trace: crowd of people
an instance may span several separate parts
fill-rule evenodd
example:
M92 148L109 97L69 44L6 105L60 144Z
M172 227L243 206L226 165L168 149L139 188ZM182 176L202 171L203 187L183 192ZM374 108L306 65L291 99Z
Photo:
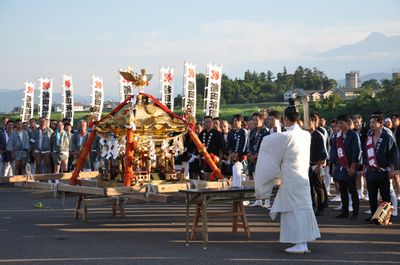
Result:
M285 109L284 115L275 110L270 111L267 118L258 112L254 112L250 120L240 114L234 115L231 121L206 116L203 123L195 123L195 132L209 153L218 158L216 164L226 178L230 179L239 167L241 176L255 180L256 201L245 205L264 207L270 209L270 217L275 218L279 212L281 216L281 242L296 244L284 252L295 254L310 253L306 243L320 237L316 216L322 216L330 201L340 201L341 205L333 210L341 211L337 218L359 219L360 199L369 201L368 217L364 221L371 221L373 215L378 208L380 198L394 208L391 216L398 216L396 191L400 193L399 173L400 169L398 142L400 138L400 114L395 114L387 119L381 111L374 112L367 120L368 128L360 115L341 114L328 125L325 119L316 112L309 113L309 123L306 128L296 107L292 105ZM90 135L90 131L87 127L88 116L78 122L76 132L67 118L60 121L43 118L34 119L24 122L3 117L3 126L0 130L0 176L25 175L28 168L31 174L69 172L74 169L73 160L81 155L82 147ZM212 171L187 133L184 138L184 153L178 156L186 171L186 175L193 179L209 181ZM100 151L100 138L96 137L91 147L90 156L86 159L82 171L99 171ZM276 178L281 178L281 183L272 206L270 200Z
M385 120L382 112L374 112L368 119L369 128L359 114L350 117L347 113L340 115L327 126L327 121L316 112L309 114L310 126L307 130L311 136L310 151L309 179L311 198L317 216L323 215L324 209L328 207L328 201L341 201L341 205L333 209L341 212L336 218L348 218L352 220L358 219L360 200L370 201L370 209L365 214L373 215L378 206L378 197L394 206L393 216L397 216L397 200L400 200L395 194L400 192L399 169L399 155L397 143L400 137L400 114L395 114ZM265 120L261 113L255 112L250 120L240 114L233 115L232 121L206 116L203 123L196 123L195 131L201 142L205 144L208 151L219 158L217 165L228 180L232 177L232 166L239 161L243 166L243 172L252 180L258 163L265 163L258 160L259 151L263 138L278 132L284 132L288 129L282 122L282 116L279 111L271 110ZM185 152L181 157L190 178L195 179L209 180L211 169L198 154L197 148L188 136L185 140ZM249 206L258 206L271 209L270 199L266 199L263 205L262 200L257 200ZM303 122L299 119L298 126L303 129ZM331 190L331 185L334 185L335 195Z
M291 106L285 109L283 122L280 111L270 111L265 119L261 113L255 112L250 120L240 114L234 115L231 122L208 116L204 118L204 124L196 123L195 131L209 152L220 158L217 164L225 178L231 178L233 165L242 164L243 172L250 179L255 178L256 200L251 206L258 206L270 209L270 216L274 219L279 212L281 216L281 232L280 241L284 243L295 243L293 247L286 249L285 252L296 254L310 253L306 243L320 237L316 216L324 215L324 209L328 207L328 201L341 201L341 205L333 209L341 212L336 218L358 219L360 200L369 201L370 209L365 212L369 216L363 220L370 222L378 206L379 197L384 202L390 203L394 209L391 216L397 216L397 201L400 197L396 197L395 190L400 194L399 172L400 168L398 143L400 136L400 114L395 114L385 119L383 113L379 111L372 113L368 120L369 128L358 114L351 117L346 114L341 114L328 125L325 119L316 112L309 114L310 125L305 128L300 118L300 114L295 106ZM185 138L185 152L181 158L191 178L209 180L211 171L199 154L196 148L189 138ZM273 186L276 178L281 178L281 184L272 207L270 201ZM331 193L332 183L336 194ZM264 205L260 199L265 199Z
M1 157L0 166L0 176L26 175L27 167L31 174L51 173L72 172L74 167L73 163L74 159L80 156L83 144L87 141L91 131L87 127L87 118L90 116L86 116L85 119L78 121L77 130L73 129L69 119L63 119L62 121L52 120L41 117L37 121L32 118L27 122L23 122L19 119L11 120L7 117L3 117L2 121L4 125L0 131L0 153ZM99 167L100 144L99 143L100 138L96 137L91 147L90 159L86 159L82 171L98 171Z
M329 196L331 201L341 201L341 205L334 209L342 212L336 217L358 219L360 200L369 200L370 210L365 213L372 215L377 209L379 196L385 201L391 203L395 209L392 215L397 217L397 197L395 191L400 192L399 169L399 152L397 143L400 139L400 113L385 119L383 113L378 111L372 114L368 119L369 129L360 115L349 116L343 113L327 125L325 119L315 112L309 115L310 124L308 130L311 137L310 148L309 180L311 201L316 210L314 215L321 216L328 205ZM0 176L24 175L28 164L31 174L69 172L73 170L73 159L81 155L81 149L91 133L87 126L87 117L77 123L77 130L73 129L68 118L60 121L43 118L31 119L27 122L23 122L19 119L11 121L7 116L2 119L4 125L0 130ZM208 151L219 158L217 164L224 176L229 179L232 177L234 165L240 164L244 174L251 180L257 167L260 147L264 138L275 133L285 132L289 129L282 123L282 116L279 111L271 110L265 119L260 112L254 112L250 120L240 114L234 115L231 121L206 116L203 123L198 122L195 126L195 132ZM179 157L184 164L190 178L209 180L212 170L199 154L197 148L187 134L185 140L185 153ZM86 160L82 171L99 170L100 152L99 137L96 137L92 145L90 155ZM249 205L271 208L270 200L266 198L264 205L260 199ZM335 195L331 194L331 184L334 184ZM303 125L300 119L297 123L301 129Z

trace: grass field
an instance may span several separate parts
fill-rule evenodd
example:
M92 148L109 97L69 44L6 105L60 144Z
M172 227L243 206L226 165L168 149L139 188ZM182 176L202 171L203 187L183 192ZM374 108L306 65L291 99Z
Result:
M258 111L262 113L265 108L266 112L268 108L271 110L279 110L282 114L283 110L289 105L287 103L279 102L267 102L263 103L241 104L222 105L220 106L219 117L223 120L227 120L231 123L232 117L236 114L240 114L247 117L251 119L253 113ZM200 108L199 105L196 111L196 119L200 121L203 120L203 114L202 105ZM175 114L181 115L181 110L175 109Z

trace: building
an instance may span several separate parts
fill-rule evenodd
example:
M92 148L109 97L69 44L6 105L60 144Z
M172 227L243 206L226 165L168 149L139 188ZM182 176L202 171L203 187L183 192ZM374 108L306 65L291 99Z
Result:
M356 97L360 94L356 93L356 90L359 88L339 88L334 91L333 94L338 94L341 99L351 99Z
M345 77L346 83L346 88L350 89L353 88L359 88L359 84L361 81L359 79L359 71L351 71L350 73L346 73L346 79Z
M104 103L103 108L106 109L114 109L121 103L119 102L109 100L106 100L108 101Z
M284 95L284 102L288 102L289 98L296 98L298 93L299 93L305 89L302 88L296 88L285 92Z
M392 76L392 78L393 82L396 78L400 78L400 69L393 69Z
M290 90L284 93L284 101L288 103L289 98L293 98L294 99L299 96L302 97L307 97L308 101L313 102L313 101L322 100L329 97L334 92L330 90L305 90L301 88L295 88L297 89Z
M89 109L89 107L84 105L81 103L74 103L74 112L76 111L80 112L78 111L85 111ZM54 112L62 112L62 105L60 104L56 104L52 105L54 106Z
M21 108L19 105L18 107L14 107L12 111L12 113L21 113Z
M79 111L77 112L81 111L84 111L85 109L83 104L81 103L74 103L74 111Z
M320 94L322 99L326 99L330 97L329 96L333 94L333 91L331 90L326 90L322 91L319 91Z

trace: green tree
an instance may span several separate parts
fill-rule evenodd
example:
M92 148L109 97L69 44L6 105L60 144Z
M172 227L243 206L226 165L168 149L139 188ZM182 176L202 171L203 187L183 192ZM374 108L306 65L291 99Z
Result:
M340 105L341 104L342 104L344 100L340 98L341 97L337 94L332 94L327 98L323 99L322 106L324 109L331 110L337 109Z
M196 82L197 94L201 95L202 98L204 95L204 90L206 82L206 80L204 79L206 79L204 74L200 73L196 74Z
M230 104L234 102L236 97L237 96L235 91L234 82L231 80L227 78L222 78L221 83L221 104Z
M378 81L375 79L372 79L362 82L361 87L365 88L369 88L373 90L378 90L382 88Z
M305 71L303 67L301 66L299 66L296 70L293 76L294 88L305 88Z
M178 94L174 99L174 106L177 107L181 107L182 105L182 98L181 94Z
M272 72L270 71L268 71L267 74L267 81L271 82L274 80L272 79L276 79L275 78Z

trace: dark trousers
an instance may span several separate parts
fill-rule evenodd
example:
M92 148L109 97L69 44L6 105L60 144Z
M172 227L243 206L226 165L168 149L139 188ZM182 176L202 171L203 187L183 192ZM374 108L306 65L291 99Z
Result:
M379 191L383 201L386 202L390 203L391 202L390 191L390 183L389 179L387 179L382 181L368 180L367 183L367 187L369 194L369 202L372 215L373 214L374 214L378 207L378 197L377 199L378 193L378 189Z
M359 203L360 205L356 184L356 178L351 178L353 179L344 180L340 180L338 181L339 185L339 190L341 194L342 208L342 212L344 213L348 213L349 211L348 206L349 208L349 199L348 192L351 195L353 203L353 214L358 214L359 210Z
M326 200L326 194L323 180L323 176L320 176L316 174L315 173L310 166L309 171L309 178L310 182L311 198L314 206L315 204L315 196L314 189L317 195L317 209L322 212L324 208L325 198Z

